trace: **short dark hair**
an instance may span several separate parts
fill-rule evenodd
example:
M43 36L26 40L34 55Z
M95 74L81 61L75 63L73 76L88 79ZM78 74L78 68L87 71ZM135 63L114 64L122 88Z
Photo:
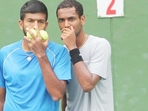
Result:
M80 18L83 14L83 7L81 3L75 0L65 0L59 4L56 11L56 15L58 18L58 10L64 8L70 8L74 7L76 10L76 12Z
M23 20L24 20L24 18L26 13L45 13L46 15L46 22L48 18L48 12L47 8L43 2L36 0L31 0L27 2L22 6L22 7L20 11L20 19Z

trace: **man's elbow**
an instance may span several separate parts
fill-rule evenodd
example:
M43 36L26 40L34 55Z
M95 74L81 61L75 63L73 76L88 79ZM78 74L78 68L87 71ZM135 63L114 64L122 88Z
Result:
M58 101L63 98L63 94L58 94L53 96L52 95L52 99L55 101Z
M84 92L89 92L95 87L92 85L85 85L87 86L83 86L82 88Z

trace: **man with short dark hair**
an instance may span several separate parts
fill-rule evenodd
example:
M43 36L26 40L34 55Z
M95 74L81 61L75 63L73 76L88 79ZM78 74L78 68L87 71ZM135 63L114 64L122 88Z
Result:
M83 13L83 8L82 4L75 0L63 0L58 6L56 12L57 17L60 30L61 30L61 38L68 49L71 57L71 60L73 64L73 69L72 78L70 82L67 86L67 92L66 94L67 98L67 102L63 100L62 104L63 106L63 111L114 111L113 102L113 88L112 83L111 62L111 47L109 42L104 38L97 37L93 35L89 35L84 32L83 30L83 26L85 23L85 17Z
M24 38L21 40L12 44L5 46L0 50L0 111L59 111L59 101L63 96L65 92L67 82L71 79L71 64L69 55L67 49L63 46L52 42L48 40L43 41L41 37L40 30L46 30L48 23L47 21L48 17L48 12L46 6L41 1L36 0L32 1L27 1L22 7L20 11L20 16L19 25L24 34ZM27 32L29 32L32 38L25 37ZM30 29L33 29L37 32L36 36Z

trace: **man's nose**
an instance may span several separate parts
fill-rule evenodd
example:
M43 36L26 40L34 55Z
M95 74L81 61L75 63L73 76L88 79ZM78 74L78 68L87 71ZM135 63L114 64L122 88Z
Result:
M65 27L68 28L70 25L68 21L66 19L65 23Z
M34 30L36 28L38 28L38 21L35 21L33 25Z

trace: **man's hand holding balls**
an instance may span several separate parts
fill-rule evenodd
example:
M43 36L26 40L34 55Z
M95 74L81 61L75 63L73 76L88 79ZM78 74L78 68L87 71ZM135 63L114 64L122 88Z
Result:
M43 41L46 41L48 38L48 34L45 30L41 30L39 31ZM30 29L32 33L33 33L36 38L37 35L37 31L34 29ZM27 30L27 34L26 34L28 38L32 39L32 37L28 31Z

